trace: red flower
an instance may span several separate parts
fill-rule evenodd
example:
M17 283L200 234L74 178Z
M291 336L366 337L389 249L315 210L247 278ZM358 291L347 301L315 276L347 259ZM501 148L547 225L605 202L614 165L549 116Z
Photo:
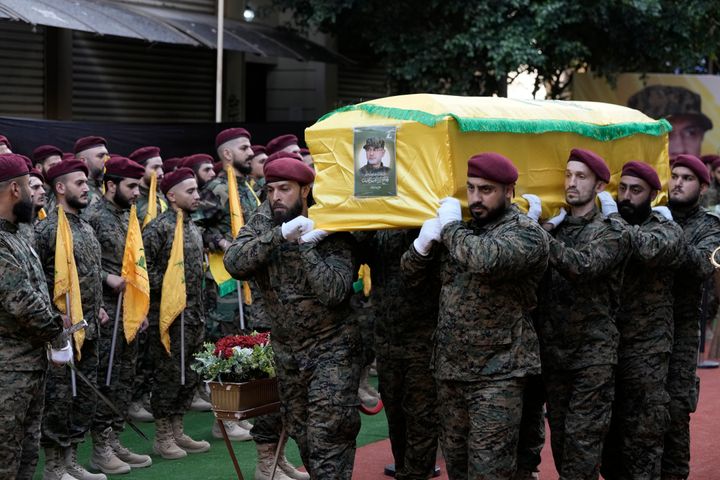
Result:
M251 335L238 335L223 337L216 342L214 354L219 357L226 358L230 358L233 354L233 347L248 348L254 348L254 346L263 346L269 343L270 339L270 334L269 333L258 333Z

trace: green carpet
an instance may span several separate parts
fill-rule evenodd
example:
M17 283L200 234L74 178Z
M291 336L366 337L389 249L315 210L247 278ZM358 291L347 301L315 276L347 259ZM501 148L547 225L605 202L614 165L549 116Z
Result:
M152 455L153 464L150 468L134 469L128 474L107 477L119 479L170 479L175 480L188 479L216 480L237 478L228 452L222 439L213 439L211 432L214 415L210 412L192 412L185 416L185 431L195 440L208 440L211 444L210 452L200 454L191 454L180 460L165 460L152 453L152 441L154 437L154 423L143 423L138 425L151 441L145 441L129 428L120 435L122 443L135 452ZM384 411L371 417L361 414L362 426L357 439L358 447L387 438L388 434ZM254 473L256 457L255 444L251 441L234 443L236 454L245 479L252 480ZM300 457L295 443L290 439L286 448L286 456L293 465L301 465ZM92 446L89 438L79 448L79 460L87 468ZM43 458L42 453L34 479L42 480ZM371 383L377 388L377 378L371 376Z

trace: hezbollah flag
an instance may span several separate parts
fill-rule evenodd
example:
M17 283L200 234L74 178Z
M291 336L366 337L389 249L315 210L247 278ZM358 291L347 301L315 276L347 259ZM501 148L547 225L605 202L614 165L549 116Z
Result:
M123 322L126 341L130 343L135 337L149 310L149 281L140 226L136 214L136 206L132 205L129 217L129 221L123 258L121 276L126 280L126 286L124 294L123 315Z
M73 242L73 236L62 206L58 206L58 219L55 250L55 266L53 300L59 311L69 316L73 325L82 321L84 316L82 311L81 294L77 269L74 257ZM86 333L81 329L73 334L78 361L81 357L81 350ZM70 311L68 314L66 298L69 294Z
M169 328L178 316L186 308L186 296L184 262L183 214L182 210L178 210L175 230L168 264L163 278L160 309L160 329L161 341L169 355L170 352L170 343Z
M157 216L157 175L154 170L151 174L151 179L149 188L147 212L142 225L144 227Z

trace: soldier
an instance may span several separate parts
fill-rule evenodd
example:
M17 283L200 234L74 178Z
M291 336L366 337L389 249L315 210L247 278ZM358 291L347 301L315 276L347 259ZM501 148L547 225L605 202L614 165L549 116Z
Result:
M143 243L146 254L151 291L149 342L150 353L155 367L151 398L152 411L155 418L156 434L153 451L166 459L176 459L184 457L189 453L201 453L209 450L210 444L205 441L195 441L183 432L183 417L188 410L199 382L198 374L190 369L192 355L201 349L204 337L205 319L203 292L203 246L200 231L191 220L191 213L197 209L199 198L195 176L189 168L180 168L165 176L160 186L169 203L170 207L149 224L143 231ZM185 275L186 307L184 311L185 367L185 385L180 385L181 323L179 316L169 328L170 344L169 356L160 340L159 319L162 286L170 255L179 210L183 212L184 268Z
M110 386L105 386L115 322L122 322L122 318L117 318L118 294L125 290L125 281L121 274L131 206L139 196L139 181L145 173L145 168L127 158L114 157L107 161L104 179L105 193L103 198L87 209L86 217L102 247L103 299L111 321L101 326L98 344L100 389L123 414L128 410L135 375L138 343L137 336L129 345L121 333L116 340L115 354ZM153 462L149 456L136 454L121 444L117 434L124 429L124 415L117 415L102 402L97 408L91 430L93 443L93 451L90 461L92 467L107 474L121 474L130 472L131 468L149 467ZM118 331L122 332L123 328L119 326Z
M0 135L0 154L12 153L12 146L10 142L5 135Z
M378 137L371 137L367 139L363 148L365 150L367 162L364 166L359 169L359 173L366 175L390 175L390 168L383 165L382 160L385 154L385 141Z
M689 478L690 434L689 430L690 414L696 410L699 391L699 380L695 374L699 345L699 315L703 284L714 272L709 256L720 244L720 221L716 215L708 212L698 204L711 181L706 168L698 158L691 155L679 155L673 164L669 184L669 206L675 221L682 227L685 249L673 288L674 304L674 335L666 388L670 396L670 425L665 437L662 465L662 480L675 480Z
M59 347L69 347L67 338L58 338L62 331L63 319L53 310L41 264L33 248L18 236L18 225L31 222L33 209L26 165L21 156L3 153L0 157L0 270L2 274L0 285L0 380L3 386L0 395L0 442L0 477L6 479L32 479L38 458L41 418L44 401L45 375L48 364L44 345L57 338ZM46 478L70 480L62 467L56 464L57 468ZM56 363L60 360L53 354Z
M43 178L47 178L47 173L49 169L62 161L63 157L63 152L58 148L52 145L42 145L33 150L32 155L32 160L35 167L42 173ZM54 209L56 205L55 198L51 188L47 183L46 186L46 200L45 211L48 212Z
M264 187L265 183L263 170L264 164L268 157L266 149L263 145L252 145L253 155L251 159L250 185L261 200L264 201L265 197Z
M22 236L34 249L35 246L35 232L34 225L39 221L38 214L45 205L46 198L44 186L44 176L35 168L29 169L29 177L28 181L32 197L33 208L31 222L18 224L18 235Z
M64 209L73 238L73 251L80 283L83 314L88 323L84 341L75 365L91 382L96 383L98 362L97 341L99 326L107 323L109 319L102 302L101 248L92 228L80 215L80 211L88 207L88 169L84 162L77 160L69 160L60 163L48 170L48 179L55 193L58 205ZM81 382L77 382L77 397L72 397L69 369L50 369L46 391L46 406L43 418L41 443L45 449L46 461L45 474L50 476L60 461L64 463L69 474L81 480L97 480L106 479L104 474L91 474L78 463L77 450L91 426L96 406L96 396L88 386ZM56 233L58 224L58 210L49 213L47 218L36 225L36 240L39 256L44 268L49 290L54 290Z
M606 186L610 179L610 171L602 158L590 150L572 149L565 172L565 199L570 208L569 216L562 208L561 214L549 220L545 226L554 233L550 243L550 267L543 282L537 316L553 456L561 480L598 478L603 442L609 426L614 392L614 371L617 360L619 336L614 317L617 311L624 267L631 247L629 233L620 220L606 217L595 207L595 198Z
M184 159L184 157L172 157L163 160L163 166L162 166L164 173L169 173L177 169Z
M623 166L618 187L618 201L617 206L608 192L601 193L604 214L621 218L631 235L632 251L625 272L616 322L620 335L615 385L615 398L610 428L603 450L602 475L606 480L659 478L664 435L669 419L669 397L665 389L673 334L672 293L674 273L682 260L682 229L672 221L667 207L660 207L654 212L650 206L663 186L654 168L641 162L631 161Z
M103 194L102 189L102 181L105 163L109 158L107 146L107 142L104 138L96 136L81 137L75 142L74 151L76 159L81 160L86 164L89 173L88 182L89 191L88 196L88 206L100 200Z
M285 134L274 138L266 144L266 154L269 156L279 152L299 154L300 152L300 148L298 144L298 138L292 134Z
M272 335L284 424L299 446L303 461L312 478L351 479L355 453L355 439L360 427L357 392L360 372L359 357L361 351L359 327L349 315L349 298L357 265L354 259L354 239L347 233L329 234L313 229L313 222L307 218L307 197L315 175L312 170L296 158L279 156L266 162L264 169L268 199L250 219L225 254L225 268L237 279L255 279L265 300L268 317L272 325Z
M136 149L127 157L145 168L144 174L140 183L140 196L136 203L136 212L141 225L142 226L148 212L149 190L152 173L156 174L157 183L156 196L156 208L155 217L167 209L167 203L162 194L159 190L159 186L164 176L164 165L163 160L160 155L160 151L159 147L151 146L147 146Z
M510 479L514 475L525 380L527 376L539 373L540 364L538 340L530 320L530 313L536 304L535 290L547 266L548 240L539 225L518 211L511 203L518 172L510 160L500 154L488 152L472 156L468 162L467 197L472 220L466 223L462 221L460 201L449 197L441 201L438 217L425 222L418 237L402 258L402 267L411 288L435 277L438 268L441 284L439 316L435 337L432 365L437 387L442 446L450 479Z

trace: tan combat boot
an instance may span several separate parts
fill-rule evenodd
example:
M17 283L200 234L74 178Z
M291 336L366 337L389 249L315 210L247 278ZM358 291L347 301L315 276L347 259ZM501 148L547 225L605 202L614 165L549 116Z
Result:
M78 444L73 444L69 447L65 448L64 454L65 466L68 473L79 480L107 480L106 474L100 473L96 474L88 471L78 462L77 455Z
M275 451L278 444L256 444L257 452L257 462L254 476L254 480L292 480L281 469L278 462L274 477L271 478L273 467Z
M170 417L156 419L156 435L153 447L153 451L163 458L171 460L183 458L183 457L187 456L187 452L178 446L173 435L172 425Z
M222 421L229 439L232 441L247 441L253 439L249 431L236 422L228 421ZM213 437L219 439L224 439L223 435L217 420L213 421L212 433Z
M58 447L47 447L44 449L45 453L45 464L43 474L43 480L78 480L67 472L65 465L63 449Z
M183 416L179 415L171 416L172 426L172 434L178 446L189 453L201 453L209 451L211 445L205 440L197 441L185 434L183 430Z
M362 404L368 407L373 407L377 406L380 399L380 394L370 385L368 380L369 372L369 367L367 367L362 370L358 391L358 395Z
M278 460L278 468L289 477L295 480L310 480L310 476L308 473L297 470L294 466L290 464L285 456L285 446L287 442L287 436L284 441L281 445Z
M126 463L132 468L142 468L152 466L152 458L148 455L138 454L133 452L129 449L121 444L117 434L114 430L112 430L109 439L109 443L116 456L121 460Z
M135 421L146 422L152 422L155 420L152 414L143 406L142 402L134 402L129 405L128 410L128 415L131 419Z
M112 430L109 426L103 432L91 432L93 447L92 454L90 460L90 466L93 470L97 470L107 474L125 474L130 472L131 468L129 465L116 456L109 442Z

